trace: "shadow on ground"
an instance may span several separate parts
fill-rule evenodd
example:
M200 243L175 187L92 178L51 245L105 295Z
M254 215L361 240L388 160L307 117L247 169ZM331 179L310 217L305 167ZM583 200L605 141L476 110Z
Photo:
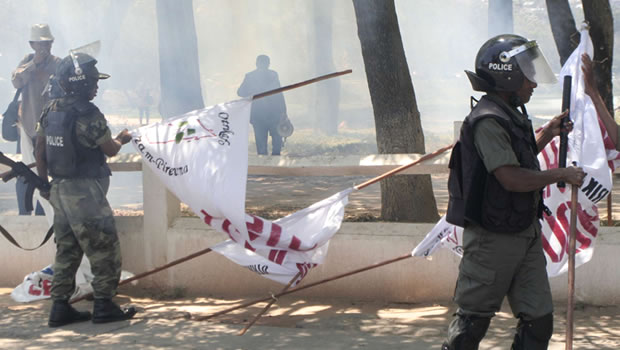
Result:
M112 347L123 349L199 349L394 349L439 349L447 326L454 311L452 304L414 304L355 302L340 300L313 300L286 298L279 300L243 337L236 334L264 307L262 303L205 321L195 321L196 316L207 315L247 301L248 299L192 298L170 300L158 300L141 297L117 297L119 303L133 303L140 311L134 320L100 325L85 322L56 329L47 328L46 322L51 301L43 301L27 304L17 304L9 298L10 289L0 289L0 349L106 349ZM574 348L579 349L620 349L620 320L617 316L620 308L587 306L579 305L575 314L575 335ZM494 319L480 349L506 349L510 347L515 321L506 306ZM556 305L555 333L549 349L556 350L563 349L565 307ZM75 306L81 310L92 309L92 302L80 302Z

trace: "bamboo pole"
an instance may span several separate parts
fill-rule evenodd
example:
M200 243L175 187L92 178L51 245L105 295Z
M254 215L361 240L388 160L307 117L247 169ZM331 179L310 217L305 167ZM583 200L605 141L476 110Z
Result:
M238 333L239 337L240 336L244 335L247 331L270 307L277 301L277 297L273 297L271 301L259 312L245 328ZM281 291L280 293L286 292L297 279L301 276L301 272L298 272Z
M259 99L265 97L279 93L297 88L314 83L320 81L343 75L351 73L353 71L350 69L338 72L331 73L304 81L282 87L272 90L260 93L252 97L253 100Z
M444 152L452 148L454 145L453 143L452 145L446 146L423 156L417 160L411 163L400 166L394 169L376 177L354 187L357 191L364 188L386 178L404 170L408 168L416 165L422 162L435 157Z
M118 285L119 286L132 282L139 279L150 275L184 262L205 254L211 252L212 250L211 248L207 248L200 251L194 253L182 258L173 261L169 263L153 269L120 281ZM85 299L93 295L93 293L89 293L84 295L77 298L71 300L70 303L72 304Z
M578 185L572 185L571 202L570 231L569 237L568 260L568 288L566 326L566 339L565 350L573 350L573 337L574 321L573 314L574 310L575 278L575 266L576 244L576 225L578 192L579 188Z
M200 316L194 318L195 320L200 321L206 320L238 309L245 308L260 302L267 301L273 298L277 298L325 283L349 276L355 274L393 263L412 257L411 253L406 253L408 254L391 259L348 272L308 284L308 285L296 287L287 291L282 292L275 295L250 301L215 313L210 315Z

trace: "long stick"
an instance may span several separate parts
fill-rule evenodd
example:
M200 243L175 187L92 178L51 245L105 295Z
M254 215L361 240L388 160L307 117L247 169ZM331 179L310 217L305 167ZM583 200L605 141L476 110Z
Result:
M200 316L196 317L195 320L200 321L209 319L235 310L253 305L257 303L269 300L273 298L277 298L325 283L345 277L362 272L389 264L412 257L411 253L407 253L406 255L370 265L366 267L362 268L338 275L315 282L304 286L300 286L277 294L275 295L247 302L243 304L220 311L210 315Z
M244 335L251 326L270 308L277 300L274 296L271 301L261 310L245 328L238 333L239 336ZM287 291L296 280L301 276L301 272L298 272L290 281L281 291L281 293Z
M351 73L353 71L350 69L348 70L342 71L328 74L321 76L308 80L301 82L289 85L272 90L261 93L253 96L253 100L254 100L279 93L297 88L303 86L311 84L319 81L328 79L342 75Z
M567 309L566 343L565 350L573 350L573 326L574 322L573 320L575 284L575 265L576 243L576 229L577 207L578 192L579 188L577 185L572 185L571 202L570 230L568 260L568 286Z
M118 285L119 286L132 282L136 280L150 275L194 258L203 255L212 251L212 248L207 248L189 255L148 271L139 274L126 279L120 281ZM93 295L93 293L89 293L74 299L70 301L71 304L85 299Z
M377 182L387 177L391 176L408 168L418 164L429 159L433 158L442 153L452 148L454 145L454 144L446 146L435 151L431 153L425 155L419 159L411 163L403 165L385 173L354 187L357 190L359 190Z

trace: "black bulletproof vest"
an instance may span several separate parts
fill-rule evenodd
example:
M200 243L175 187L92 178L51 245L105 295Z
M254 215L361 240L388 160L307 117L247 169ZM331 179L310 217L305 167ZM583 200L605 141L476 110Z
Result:
M449 201L446 220L451 223L465 228L468 223L475 223L492 232L516 233L522 231L531 225L536 215L541 216L542 197L539 202L538 208L535 207L536 200L535 196L540 196L540 191L524 192L510 192L504 189L493 174L488 173L478 153L474 143L474 128L476 123L486 118L493 118L507 131L510 136L512 148L522 168L541 170L536 156L537 152L535 139L530 121L517 122L512 118L518 118L515 111L510 111L508 106L495 97L487 95L483 97L466 118L461 129L459 140L453 148L449 166L450 172L448 183Z
M46 139L46 157L49 174L54 178L98 178L110 175L110 171L106 163L104 154L98 147L93 149L81 145L77 140L75 129L77 118L81 116L88 118L96 108L92 103L85 101L78 101L74 103L62 106L57 103L52 104L53 108L48 109L45 113L44 123Z

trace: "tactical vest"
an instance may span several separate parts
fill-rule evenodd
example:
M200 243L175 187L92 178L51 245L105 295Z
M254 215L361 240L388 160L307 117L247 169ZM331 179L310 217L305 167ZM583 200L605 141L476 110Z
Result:
M52 178L98 178L111 175L107 165L105 156L99 147L95 148L88 148L78 142L76 134L76 120L80 117L89 118L97 108L91 103L83 100L60 107L58 103L53 103L54 107L47 110L44 121L46 144L46 155L48 171Z
M448 183L449 201L446 220L451 223L465 228L470 223L475 223L492 232L516 233L524 230L530 226L536 216L540 217L542 213L542 196L536 208L536 196L541 196L540 191L524 192L510 192L504 189L493 174L487 172L483 162L479 155L474 143L474 130L476 123L486 118L494 118L509 134L512 148L522 168L541 170L536 156L538 152L530 120L514 121L521 116L496 97L485 95L472 110L465 120L461 129L459 140L453 148L449 164L450 172Z

